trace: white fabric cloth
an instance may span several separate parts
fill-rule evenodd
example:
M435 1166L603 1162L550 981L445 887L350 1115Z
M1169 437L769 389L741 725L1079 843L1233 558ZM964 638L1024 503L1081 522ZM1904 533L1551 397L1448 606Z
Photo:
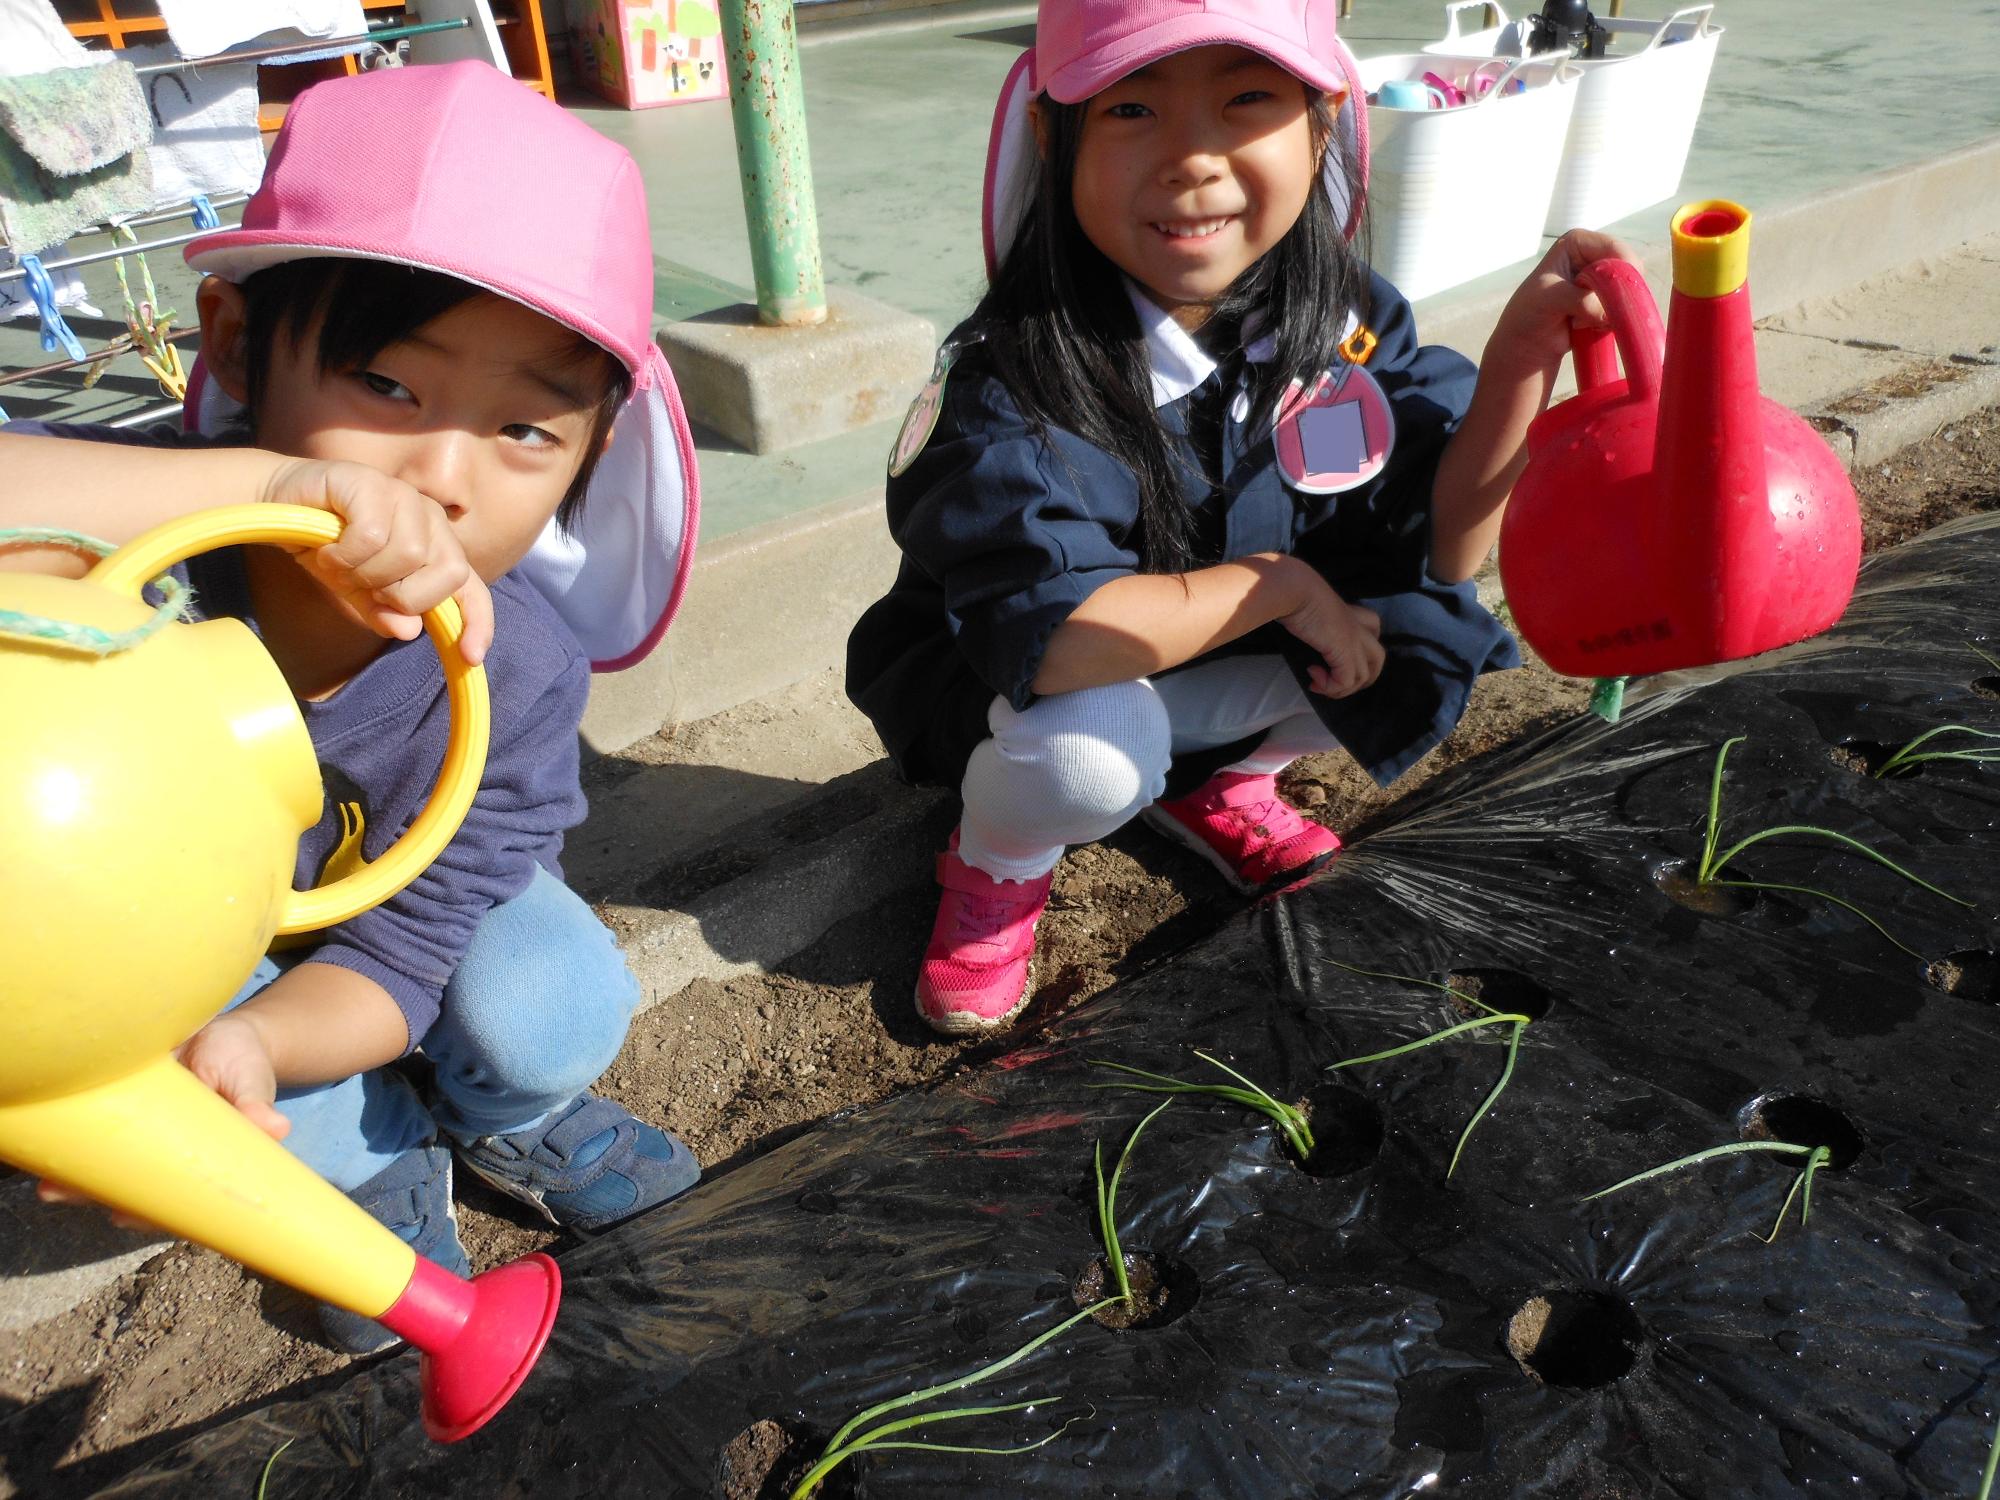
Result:
M175 209L199 194L213 197L254 192L261 181L265 159L258 122L257 67L251 62L182 69L141 76L155 126L150 155L153 167L156 208ZM175 60L174 48L162 43L125 49L120 55L138 66Z
M20 76L110 60L101 53L94 59L76 38L70 35L50 0L0 0L0 76Z
M295 32L306 38L359 36L367 28L360 0L158 0L158 7L175 49L184 57L207 57L276 31ZM291 38L274 38L273 45Z
M1200 387L1216 370L1217 364L1192 335L1146 295L1129 277L1123 280L1146 344L1156 409L1179 400ZM1266 336L1253 339L1244 350L1247 360L1264 364L1275 356L1275 339ZM1350 309L1343 327L1342 340L1349 338L1360 326L1358 316ZM1247 324L1254 330L1259 315L1253 313ZM1245 414L1239 410L1234 418L1241 422Z
M1173 673L1044 697L1019 712L997 696L988 714L992 736L974 749L963 781L959 856L994 880L1036 880L1053 869L1068 845L1103 839L1159 798L1172 755L1206 751L1268 730L1258 749L1226 770L1274 775L1301 755L1338 748L1282 658L1275 655L1225 656Z

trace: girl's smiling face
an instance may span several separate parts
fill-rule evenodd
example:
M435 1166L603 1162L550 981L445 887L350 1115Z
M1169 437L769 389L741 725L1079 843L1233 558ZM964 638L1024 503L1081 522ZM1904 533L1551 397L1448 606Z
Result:
M1258 53L1236 46L1207 46L1176 53L1132 72L1086 102L1072 185L1073 212L1092 244L1187 328L1199 327L1214 301L1291 230L1303 211L1319 173L1320 150L1313 136L1306 86L1286 69Z

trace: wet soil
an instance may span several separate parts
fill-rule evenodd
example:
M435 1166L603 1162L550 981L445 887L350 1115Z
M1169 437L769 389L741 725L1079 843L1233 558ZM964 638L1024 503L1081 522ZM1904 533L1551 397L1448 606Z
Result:
M767 1418L752 1424L725 1446L718 1483L721 1500L788 1500L825 1448L825 1437ZM840 1500L854 1493L849 1471L843 1466L826 1475L810 1493L817 1500Z
M693 984L641 1014L599 1090L683 1137L711 1171L771 1146L829 1113L934 1081L967 1064L966 1047L935 1036L914 1016L910 996L935 897L929 886L911 886L839 925L776 972ZM0 1494L74 1492L280 1391L299 1395L352 1363L317 1342L310 1307L285 1289L265 1287L217 1255L176 1245L61 1317L0 1335ZM1060 867L1041 932L1039 986L1028 1024L1038 1024L1195 937L1242 902L1204 863L1133 825L1105 843L1073 850ZM1566 719L1586 706L1586 687L1536 665L1482 680L1456 734L1387 793L1338 756L1308 758L1287 772L1283 790L1313 818L1350 833L1443 769ZM1856 475L1869 550L1894 544L1963 513L2000 508L2000 408L1945 426L1927 443ZM545 1225L476 1182L460 1180L461 1230L476 1270L561 1241ZM855 795L879 796L871 782Z
M1093 1321L1111 1330L1148 1330L1165 1326L1185 1315L1199 1298L1199 1281L1189 1269L1175 1261L1161 1259L1148 1252L1125 1250L1123 1256L1130 1295L1092 1313ZM1089 1263L1073 1283L1072 1298L1079 1309L1092 1307L1108 1298L1120 1298L1107 1258L1100 1256Z

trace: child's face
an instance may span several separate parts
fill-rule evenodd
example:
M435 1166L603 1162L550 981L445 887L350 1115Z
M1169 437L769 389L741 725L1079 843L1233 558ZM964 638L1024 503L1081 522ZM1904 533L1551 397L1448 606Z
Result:
M322 374L315 359L317 328L308 328L298 341L275 338L255 427L258 445L289 456L363 463L412 485L445 508L474 571L490 582L517 564L553 516L584 458L593 433L596 398L588 368L564 361L577 343L573 332L512 300L483 294L460 304L380 352L359 372Z
M1304 209L1319 169L1304 85L1293 74L1255 52L1232 46L1210 46L1176 53L1134 72L1087 101L1073 180L1073 208L1084 233L1102 253L1191 329L1204 321L1209 304L1290 231Z

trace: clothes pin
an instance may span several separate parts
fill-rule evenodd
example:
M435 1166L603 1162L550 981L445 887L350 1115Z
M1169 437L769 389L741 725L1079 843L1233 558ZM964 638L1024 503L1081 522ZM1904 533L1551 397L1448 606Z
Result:
M66 323L56 302L54 287L39 257L25 254L19 258L19 265L24 273L27 289L40 317L41 348L46 352L54 352L59 346L68 358L79 360L85 359L85 350L81 342Z

